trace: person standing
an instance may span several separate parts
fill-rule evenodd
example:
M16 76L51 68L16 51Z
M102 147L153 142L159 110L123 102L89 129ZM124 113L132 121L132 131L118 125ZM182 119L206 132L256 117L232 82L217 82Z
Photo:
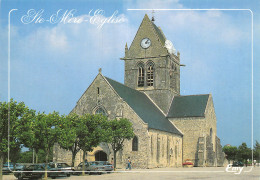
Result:
M111 163L114 167L114 160L115 159L111 158Z

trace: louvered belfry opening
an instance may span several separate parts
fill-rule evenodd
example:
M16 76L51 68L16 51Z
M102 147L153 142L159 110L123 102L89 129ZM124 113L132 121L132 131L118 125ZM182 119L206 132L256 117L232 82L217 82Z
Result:
M138 66L138 87L144 87L144 74L145 76L144 72L144 68L143 64L140 63Z
M150 63L148 64L147 73L147 86L153 86L154 82L154 68L152 63Z

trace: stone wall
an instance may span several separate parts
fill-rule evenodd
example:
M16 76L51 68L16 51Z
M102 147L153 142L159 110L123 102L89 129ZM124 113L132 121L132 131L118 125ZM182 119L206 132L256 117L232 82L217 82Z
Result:
M207 148L207 158L206 162L207 162L206 166L223 166L225 157L223 151L222 152L222 147L220 143L220 139L217 136L217 126L216 128L217 121L214 107L212 95L210 94L207 106L205 112L205 116L207 124L206 123ZM211 130L212 128L212 132Z
M207 136L206 139L206 158L205 165L208 166L216 166L217 161L216 156L215 147L212 141L213 138L211 136Z
M53 162L64 162L70 165L72 164L72 155L71 151L68 151L59 147L60 146L56 143L53 148Z
M178 167L182 166L182 137L178 135L153 129L149 129L150 143L149 141L150 151L147 152L150 154L149 167L149 168L160 167Z
M207 105L205 111L206 126L204 127L206 132L205 134L206 136L210 136L211 138L210 142L213 143L213 150L215 153L216 149L216 145L215 142L216 142L215 138L217 135L217 130L216 123L217 123L215 111L213 101L212 95L210 93Z
M197 152L195 154L196 159L195 157L195 159L194 166L199 167L197 166L201 167L204 167L206 162L205 163L206 157L206 139L203 137L199 137L198 140L197 148Z
M132 151L132 140L126 141L124 145L124 149L120 152L117 155L118 162L118 166L117 167L125 168L128 157L130 157L132 161L133 165L133 168L147 168L148 166L148 162L149 156L148 158L149 144L148 145L149 138L148 129L148 125L142 121L132 109L125 103L123 113L123 117L128 119L132 122L133 126L134 132L138 139L138 151Z
M225 166L226 161L225 154L222 150L222 147L220 143L220 140L217 136L216 139L216 152L217 164L215 164L219 167Z
M208 166L216 166L220 167L224 166L225 160L225 155L223 151L222 152L222 147L220 143L220 139L217 137L213 138L215 139L216 148L215 146L216 151L213 150L214 147L212 141L212 137L208 136L204 137L199 137L198 145L198 149L197 156L198 158L195 163L195 166L201 166L199 167Z
M192 117L188 118L169 118L169 119L183 134L183 161L186 161L184 160L189 159L193 161L194 164L196 160L196 155L198 147L198 141L199 137L203 137L203 134L205 134L205 131L203 127L205 127L206 121L205 123L205 118L201 117Z
M216 123L216 118L212 97L210 93L205 112L203 117L196 117L174 118L170 118L171 122L176 125L176 127L180 129L184 135L183 138L183 160L190 159L193 161L195 166L217 166L216 155L216 136L217 132Z
M144 168L148 167L148 153L147 155L149 138L148 133L148 125L141 120L139 116L135 113L127 103L123 101L111 87L103 76L99 74L92 83L79 100L77 104L71 113L75 113L80 115L88 113L93 114L98 107L102 107L106 112L108 116L108 119L121 118L126 118L130 120L133 125L134 132L138 139L139 146L138 147L138 151L132 151L132 140L124 142L124 149L117 154L117 167L124 168L126 161L129 156L133 159L132 161L136 164L136 168ZM113 156L113 152L110 146L104 144L97 147L91 152L87 152L87 159L90 161L95 160L95 153L101 150L105 152L108 157L109 162ZM63 150L59 150L56 146L54 154L55 159L53 160L71 162L71 152ZM79 164L82 160L83 155L82 152L79 152L76 157L75 165ZM98 87L99 89L99 95L98 92Z

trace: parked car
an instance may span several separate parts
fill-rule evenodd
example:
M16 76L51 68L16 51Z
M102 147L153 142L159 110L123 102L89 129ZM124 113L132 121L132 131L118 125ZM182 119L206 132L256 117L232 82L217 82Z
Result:
M186 159L184 163L183 164L182 163L183 167L187 167L190 168L194 166L194 165L191 159Z
M80 163L80 165L79 163L77 167L75 167L75 171L77 171L73 173L76 175L80 175L82 173L78 171L82 171L83 166L83 162ZM87 161L85 163L85 171L88 171L86 169L89 165ZM87 173L89 172L84 172Z
M107 163L103 163L107 161L92 161L90 162L86 162L85 165L85 173L92 174L102 174L102 172L110 171L110 169L112 165L108 165ZM83 162L82 162L77 166L76 171L82 171L83 166ZM79 175L82 172L78 172L74 173Z
M108 172L113 171L113 169L114 169L112 164L107 161L99 161L98 160L99 164L104 165L105 169L105 171L109 171Z
M24 166L23 164L17 163L15 169L12 170L17 171L18 171L22 169Z
M60 168L54 166L56 165L52 164L47 164L47 168L48 172L47 171L47 176L53 179L55 179L57 177L66 177L70 176L70 174L64 170L63 170ZM41 165L44 167L45 170L45 164Z
M101 161L91 161L93 162L88 162L88 165L86 169L88 172L89 170L89 174L100 174L98 175L102 174L103 171L105 171L105 166L101 163L99 162Z
M38 179L43 177L44 175L44 167L42 165L38 164L35 164L27 166L23 166L23 168L18 171L15 171L14 174L15 177L19 179L17 180L22 180L23 178Z
M232 166L235 167L240 167L244 166L244 163L240 161L236 162L237 161L233 162Z
M67 177L69 177L72 173L73 175L74 169L75 168L70 166L66 163L57 163L51 162L50 164L49 162L49 167L53 169L54 168L59 171L64 171Z
M12 172L13 170L13 163L9 163L9 167L8 168L8 163L4 163L3 165L3 169L2 170L3 174L8 174Z
M20 163L15 164L15 168L13 163L9 163L9 167L8 168L8 163L4 163L3 168L2 170L3 174L8 174L15 170L18 171L16 170L21 170L23 167L23 165L19 164Z

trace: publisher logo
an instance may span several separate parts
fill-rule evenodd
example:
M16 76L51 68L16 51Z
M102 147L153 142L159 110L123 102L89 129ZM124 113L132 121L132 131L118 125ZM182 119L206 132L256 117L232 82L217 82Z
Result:
M235 174L240 174L242 171L244 167L232 167L232 164L228 164L226 168L226 172L233 172Z

